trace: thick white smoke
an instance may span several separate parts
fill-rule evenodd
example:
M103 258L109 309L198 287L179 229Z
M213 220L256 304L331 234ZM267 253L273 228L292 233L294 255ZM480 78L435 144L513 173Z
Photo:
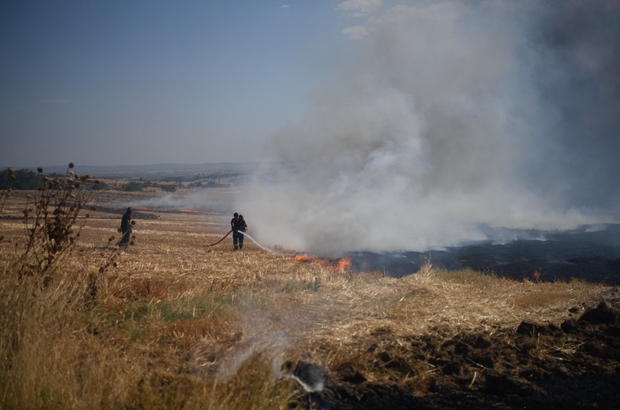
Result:
M564 91L573 84L575 66L562 63L583 58L584 43L557 51L549 33L549 24L556 24L560 33L573 10L558 10L559 18L543 6L524 10L507 2L445 2L422 6L396 6L367 20L368 33L355 60L342 61L338 84L330 84L320 90L312 108L301 122L283 129L268 142L267 151L270 159L250 191L240 201L259 241L325 255L354 250L424 250L484 238L482 226L552 229L569 229L581 224L612 220L617 213L617 190L610 194L609 172L620 174L609 159L592 167L600 152L619 146L617 135L604 146L587 140L595 136L575 131L582 124L569 115L565 98L579 98L579 94ZM581 86L592 90L611 78L600 75ZM617 119L607 125L618 134ZM617 45L611 45L613 56L619 55ZM589 55L591 63L602 57Z

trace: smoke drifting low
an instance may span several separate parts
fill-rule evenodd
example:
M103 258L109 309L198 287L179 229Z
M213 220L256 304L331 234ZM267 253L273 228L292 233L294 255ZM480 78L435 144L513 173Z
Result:
M616 221L619 212L620 136L620 3L615 1L567 2L465 2L426 3L422 6L396 6L367 20L368 37L361 41L355 58L342 62L337 80L318 91L312 108L300 123L282 129L266 144L269 158L249 193L238 201L246 210L259 241L324 255L354 250L425 250L486 238L487 227L569 229L581 224Z
M158 197L128 202L124 202L119 205L134 207L145 207L154 209L173 210L187 209L217 212L224 213L232 213L233 194L229 192L218 192L216 196L203 192L194 192L187 195L176 195L170 194Z

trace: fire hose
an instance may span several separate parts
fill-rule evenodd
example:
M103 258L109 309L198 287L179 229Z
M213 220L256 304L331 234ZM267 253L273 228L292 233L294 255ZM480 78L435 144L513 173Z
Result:
M245 232L241 232L239 233L247 237L259 247L264 250L270 253L276 253L276 252L259 244L258 242L246 233ZM209 247L214 246L220 243L229 236L231 232L233 232L231 229L225 236L215 243L206 245L207 246Z
M231 229L225 236L218 241L212 244L205 245L209 247L214 246L220 243L225 239L227 239L225 238L229 236L232 231Z

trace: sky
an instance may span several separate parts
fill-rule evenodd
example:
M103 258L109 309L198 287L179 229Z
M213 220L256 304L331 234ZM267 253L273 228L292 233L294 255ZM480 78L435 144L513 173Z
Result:
M110 165L261 161L253 182L231 205L245 216L254 236L262 243L326 255L353 250L426 250L487 238L494 227L529 229L570 229L581 225L620 221L620 0L358 0L157 2L153 1L4 1L0 6L0 139L0 165L19 166L60 165L70 161L80 165ZM188 196L191 207L209 206L208 193Z
M299 117L313 88L328 75L335 56L347 55L353 45L342 32L349 22L336 8L339 3L330 1L296 1L285 4L274 1L83 1L8 1L0 3L0 140L4 148L0 152L0 166L32 166L59 165L71 162L84 165L127 165L165 163L241 162L259 160L265 140L280 127Z

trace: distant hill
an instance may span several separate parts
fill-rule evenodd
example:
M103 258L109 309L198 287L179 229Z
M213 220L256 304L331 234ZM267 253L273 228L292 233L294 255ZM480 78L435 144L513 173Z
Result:
M192 173L203 173L224 172L222 171L248 172L254 170L259 163L251 162L236 163L232 162L222 162L220 163L184 164L173 163L169 164L128 165L102 166L104 165L84 165L76 164L73 171L79 174L88 174L98 176L120 175L123 174L144 175L161 174L170 175ZM64 174L67 170L67 165L43 166L44 173L59 173ZM36 168L26 167L30 169L36 170Z

